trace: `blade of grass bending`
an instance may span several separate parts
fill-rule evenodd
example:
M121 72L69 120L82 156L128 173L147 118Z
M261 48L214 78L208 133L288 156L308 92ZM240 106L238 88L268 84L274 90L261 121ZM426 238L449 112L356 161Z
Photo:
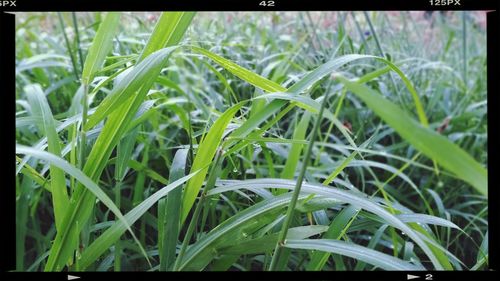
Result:
M37 123L40 133L44 133L47 137L48 151L53 154L59 157L61 156L60 140L56 130L53 116L48 103L42 89L39 84L27 85L24 89L31 107L33 115L42 118ZM52 192L52 199L56 228L58 231L62 231L62 223L64 215L68 208L69 200L64 173L61 169L53 165L50 165L50 188Z
M306 239L302 240L288 240L284 247L295 249L316 250L318 251L329 252L346 256L371 264L386 270L425 270L425 268L400 259L366 247L342 241L330 239Z
M403 222L393 214L389 212L377 202L372 201L363 194L358 192L355 193L335 188L325 188L325 186L303 182L302 187L303 195L315 194L319 196L324 196L351 204L357 207L368 211L375 214L384 220L386 223L399 229L418 244L429 258L436 269L440 270L444 269L435 255L425 242L433 243L426 237L420 236L416 231ZM254 180L235 181L231 181L231 183L215 189L209 193L213 194L250 187L254 189L263 188L282 188L290 190L294 190L296 183L295 181L280 179L252 179Z
M236 76L255 86L264 90L268 92L282 92L286 91L286 88L253 72L242 67L231 61L202 48L194 46L189 46L192 50L205 56L209 58L229 71Z
M63 159L53 154L21 145L16 145L16 153L23 154L28 154L34 157L48 162L74 177L96 196L104 205L110 209L113 213L125 226L134 238L135 236L126 220L114 203L101 189L98 185L93 182L92 179L87 176L80 170L76 168ZM63 228L67 226L68 216L65 216L62 224ZM51 260L50 257L46 267L51 268L50 264ZM60 268L56 268L58 271Z
M279 270L283 269L276 267L282 264L281 257L283 253L283 247L285 240L287 236L288 230L291 224L295 209L298 197L301 189L304 176L308 166L318 129L321 123L324 110L328 99L329 93L327 92L322 103L318 114L317 119L310 137L309 143L303 159L301 170L297 179L292 198L289 204L283 225L279 235L278 241L276 245L269 269L270 271Z
M275 89L262 89L273 92L283 92L299 94L304 91L309 87L327 74L331 72L345 64L361 58L369 58L374 56L352 55L347 55L330 61L314 70L307 75L288 89L280 86ZM233 137L244 137L257 127L264 121L279 110L283 106L287 104L288 102L284 100L277 100L270 103L262 110L254 114L250 118L231 134Z
M113 245L126 230L126 225L130 225L133 224L148 210L159 200L200 172L200 169L171 183L159 190L143 201L137 206L125 215L124 221L117 221L93 242L83 253L79 261L80 265L80 270L84 270L100 257L111 245Z
M441 165L452 172L458 177L472 185L476 190L482 194L487 195L487 170L477 162L472 157L459 147L445 137L430 129L424 127L420 125L394 104L384 98L373 90L363 85L349 81L342 77L338 77L339 81L344 84L346 88L355 94L366 103L369 107L406 140L425 155L435 160Z
M389 61L381 57L366 55L346 55L332 60L320 66L306 75L288 89L285 89L287 93L292 93L296 95L304 91L309 87L322 78L342 66L348 63L356 60L369 58L379 60L387 64L389 68L396 72L401 77L411 94L415 104L419 118L424 125L428 124L426 116L417 94L411 83L404 74L398 67ZM283 106L287 104L287 101L283 100L277 100L271 102L262 110L254 114L243 124L230 135L234 137L244 137L248 135L264 121L279 110ZM351 145L356 146L352 139L343 127L341 122L336 119L334 115L327 111L325 116L332 120L336 126L347 139ZM310 105L311 104L305 103L305 109L309 109ZM279 92L283 92L284 88L280 86ZM287 109L294 106L292 103ZM245 80L245 77L239 77ZM259 76L262 79L266 79L264 78Z
M179 265L178 270L183 270L198 271L203 269L209 262L215 258L214 253L217 253L217 249L223 247L228 243L233 243L238 240L242 239L265 224L272 222L281 211L290 201L291 195L292 194L289 193L264 200L256 204L237 213L217 226L206 235L190 246ZM308 195L301 195L298 199L304 199Z
M51 192L50 181L38 173L34 168L27 164L24 164L21 170L22 174L28 177L42 187L49 192ZM17 156L16 157L16 161L19 165L22 161L22 159Z

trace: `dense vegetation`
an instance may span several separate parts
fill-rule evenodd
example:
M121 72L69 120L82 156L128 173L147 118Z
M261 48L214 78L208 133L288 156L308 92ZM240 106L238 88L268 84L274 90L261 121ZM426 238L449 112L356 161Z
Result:
M349 12L273 13L19 13L16 29L16 193L17 271L233 270L480 270L488 268L486 68L485 31L478 13Z

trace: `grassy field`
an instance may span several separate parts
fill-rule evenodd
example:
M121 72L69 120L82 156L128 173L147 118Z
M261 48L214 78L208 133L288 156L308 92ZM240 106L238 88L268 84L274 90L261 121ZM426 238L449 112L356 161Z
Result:
M18 13L16 29L16 269L20 271L108 271L391 270L484 270L488 268L486 42L484 12L455 12L426 14L422 12L310 12L225 13Z

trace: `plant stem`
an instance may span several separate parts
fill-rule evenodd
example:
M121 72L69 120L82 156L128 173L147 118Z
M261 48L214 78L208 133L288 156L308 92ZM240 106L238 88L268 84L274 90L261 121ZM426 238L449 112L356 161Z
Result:
M86 140L86 131L84 128L86 124L88 112L88 103L87 99L88 93L88 85L84 84L83 87L83 92L81 104L82 104L82 116L80 132L79 154L79 158L78 167L79 168L81 169L84 165L85 160Z
M463 78L465 86L466 96L467 94L467 90L468 86L467 79L467 37L466 20L467 12L463 10L462 15L462 39L463 67Z
M78 73L78 72L75 59L73 55L73 53L66 33L65 28L64 22L62 16L60 12L58 12L58 16L63 35L69 54L70 58L72 63L73 69L74 74L78 82L78 80L80 80Z
M72 18L75 31L75 35L77 45L77 49L79 57L80 67L80 71L83 72L83 67L84 63L83 61L83 57L80 45L80 39L77 21L75 12L72 12Z
M121 246L120 239L121 241L120 237L116 242L115 244L115 248L114 255L115 253L114 262L114 271L117 272L121 271ZM121 204L121 179L116 180L115 193L115 203L118 208L120 208Z
M321 123L323 113L328 100L329 92L327 92L322 102L321 106L316 122L312 131L310 141L305 154L300 173L296 182L296 183L291 200L288 206L287 211L283 225L278 237L278 241L276 245L274 253L269 270L271 271L278 270L277 265L280 264L280 260L283 252L283 247L286 242L286 238L289 228L291 224L295 208L301 188L304 177L312 152L312 150L317 133L319 127Z

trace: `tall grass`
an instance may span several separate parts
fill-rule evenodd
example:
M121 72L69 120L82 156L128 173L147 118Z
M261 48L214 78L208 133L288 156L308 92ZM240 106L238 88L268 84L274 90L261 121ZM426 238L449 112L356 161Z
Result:
M363 13L207 13L155 13L20 14L17 27L16 158L17 271L69 271L298 270L479 270L488 268L487 235L488 224L487 189L485 48L476 42L485 41L484 30L458 12L430 23L414 14ZM419 33L427 29L436 40L427 42Z

